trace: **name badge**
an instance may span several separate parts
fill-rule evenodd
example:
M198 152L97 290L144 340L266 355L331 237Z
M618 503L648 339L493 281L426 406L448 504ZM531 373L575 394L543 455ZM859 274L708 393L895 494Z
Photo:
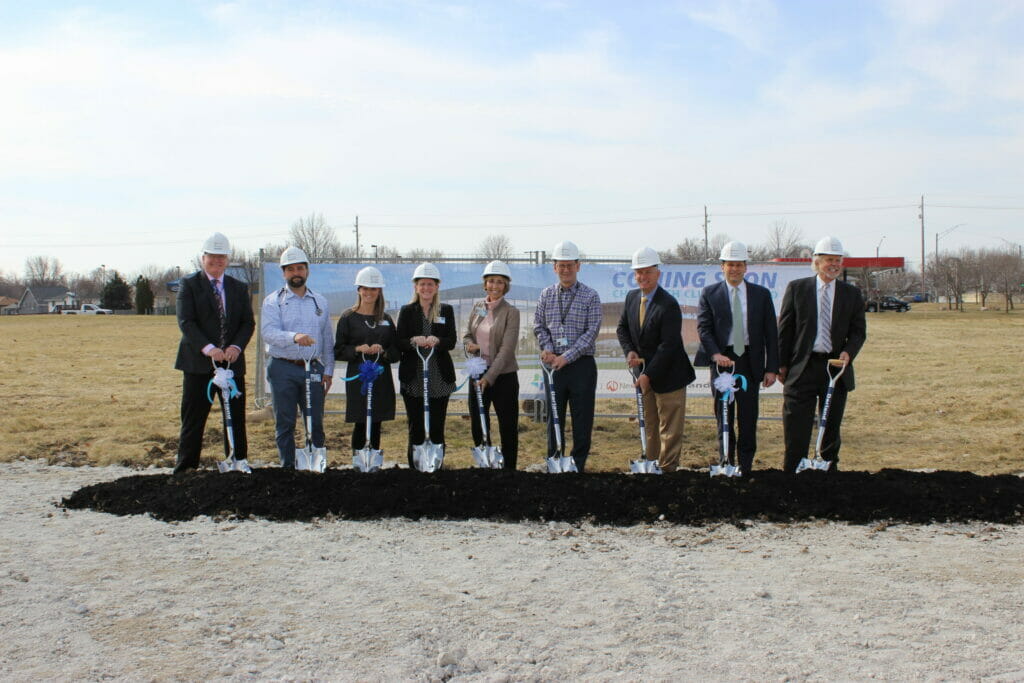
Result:
M478 306L474 312L477 316L482 318L487 316L487 310L486 306Z
M447 319L443 316L439 316L437 320L438 324L445 324L446 320Z
M561 348L568 347L568 339L565 337L561 337L556 339L556 345Z
M310 376L310 381L313 382L321 382L322 380L322 376L318 373L311 373Z

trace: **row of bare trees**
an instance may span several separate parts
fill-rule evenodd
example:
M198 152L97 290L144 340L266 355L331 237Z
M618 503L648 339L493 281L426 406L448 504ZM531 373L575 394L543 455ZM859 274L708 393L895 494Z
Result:
M989 306L990 297L1001 298L1006 311L1014 310L1014 297L1019 301L1024 291L1024 261L1020 249L979 249L963 248L955 252L943 252L934 256L925 269L929 282L938 295L946 297L951 309L963 310L964 295L969 292L975 293L982 307Z
M784 219L779 219L769 226L765 242L756 244L747 245L750 259L754 261L765 261L777 258L792 258L811 255L812 245L806 241L801 230ZM703 238L690 237L675 245L672 249L660 251L661 259L667 263L700 262L708 259L717 261L721 249L730 239L727 235L717 234L709 237L706 249Z

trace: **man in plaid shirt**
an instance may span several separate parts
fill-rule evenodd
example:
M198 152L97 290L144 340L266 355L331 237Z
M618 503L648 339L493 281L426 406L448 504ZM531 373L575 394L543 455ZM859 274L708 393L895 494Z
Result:
M573 443L571 454L579 471L583 472L590 448L595 406L597 379L597 366L594 358L597 337L602 319L601 303L598 293L593 289L579 282L577 278L580 269L579 250L574 243L566 241L556 245L553 252L554 270L559 280L558 284L547 287L541 293L534 317L534 330L541 353L541 361L555 369L554 382L560 426L564 430L567 404L571 408L573 421L572 431ZM557 446L552 428L548 429L548 457L555 455Z

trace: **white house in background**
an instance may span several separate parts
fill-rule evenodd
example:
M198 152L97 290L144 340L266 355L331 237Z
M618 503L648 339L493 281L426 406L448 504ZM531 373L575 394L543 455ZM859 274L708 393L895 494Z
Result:
M77 296L65 286L33 286L25 289L18 303L15 314L38 314L59 312L63 308L78 308Z

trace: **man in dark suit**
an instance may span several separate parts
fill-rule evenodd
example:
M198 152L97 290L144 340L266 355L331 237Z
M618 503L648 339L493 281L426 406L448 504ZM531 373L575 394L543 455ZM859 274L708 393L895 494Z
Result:
M757 446L756 430L759 411L759 391L761 382L766 389L775 383L779 369L778 336L776 316L771 293L766 287L745 281L748 257L747 247L742 242L729 242L721 250L720 258L724 281L705 287L701 294L697 316L700 345L695 361L698 366L710 364L712 388L721 366L747 378L747 389L734 392L734 409L729 411L729 462L735 464L737 452L739 466L744 475L751 473ZM713 389L715 416L721 433L722 408L721 393ZM738 420L738 437L734 426Z
M627 294L617 330L617 337L630 367L645 366L636 383L641 389L647 424L648 459L657 460L663 472L671 472L678 468L685 422L686 386L695 379L695 373L682 343L681 314L678 301L658 285L661 261L656 251L647 246L633 254L632 265L638 287Z
M216 232L203 243L202 270L181 280L176 305L178 325L182 332L175 368L183 371L180 438L175 473L198 468L204 430L211 406L207 396L207 387L213 376L214 363L230 366L240 395L230 400L236 460L247 459L244 394L245 357L244 350L256 327L247 285L225 274L231 249L228 238ZM230 452L225 433L225 455Z
M829 382L827 360L837 358L846 363L846 369L836 385L824 434L822 458L832 463L829 472L837 471L841 441L840 428L848 392L855 388L853 361L867 338L863 296L858 288L838 279L842 273L843 249L838 239L826 236L816 244L813 260L814 277L795 280L789 283L784 296L779 319L780 343L780 380L785 383L783 417L785 448L784 471L794 472L801 459L807 456L816 407L820 412Z

